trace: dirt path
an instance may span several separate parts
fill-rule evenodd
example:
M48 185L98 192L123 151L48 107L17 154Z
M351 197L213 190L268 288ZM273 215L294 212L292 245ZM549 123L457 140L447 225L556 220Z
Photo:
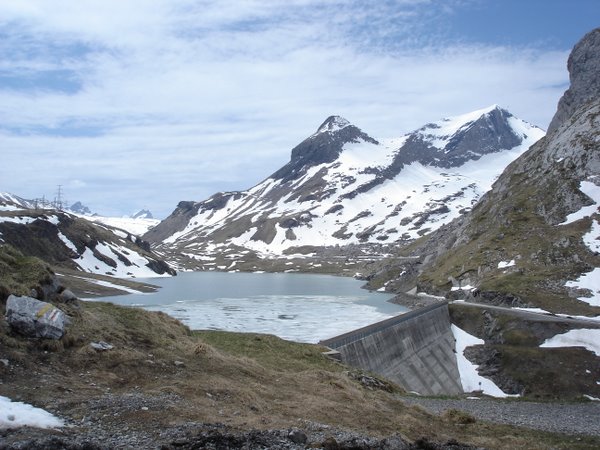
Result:
M456 409L464 411L481 420L524 427L551 432L600 436L600 401L577 403L541 403L521 401L509 401L489 399L437 399L418 397L407 397L402 399L407 404L420 405L433 413L441 413L449 409Z

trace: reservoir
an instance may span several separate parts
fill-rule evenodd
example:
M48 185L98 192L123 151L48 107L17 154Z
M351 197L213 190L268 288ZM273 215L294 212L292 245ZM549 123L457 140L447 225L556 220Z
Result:
M148 294L134 294L94 299L122 305L141 307L150 310L164 312L180 320L192 329L204 329L273 334L288 340L313 343L406 312L407 308L387 302L393 295L376 292L370 292L361 288L364 282L351 278L322 275L288 273L184 272L175 277L146 279L142 281L162 286L157 292Z

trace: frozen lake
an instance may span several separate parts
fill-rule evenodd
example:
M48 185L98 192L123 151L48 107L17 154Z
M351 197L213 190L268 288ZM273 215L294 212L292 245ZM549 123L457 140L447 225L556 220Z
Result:
M366 291L360 288L365 282L349 278L323 275L264 273L187 272L171 278L156 278L141 280L162 286L158 292L149 294L134 294L96 299L122 305L142 307L149 310L162 311L180 320L191 328L274 334L285 339L313 343L406 312L407 308L387 302L393 295Z

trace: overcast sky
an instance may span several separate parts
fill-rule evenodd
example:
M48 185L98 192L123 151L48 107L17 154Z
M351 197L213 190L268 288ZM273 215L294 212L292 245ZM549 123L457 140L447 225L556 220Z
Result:
M60 183L69 202L80 201L102 215L123 215L147 207L157 216L166 217L181 200L203 200L218 191L248 189L288 162L291 149L314 131L328 115L341 115L375 138L397 137L428 122L497 104L523 119L546 128L568 83L566 62L570 49L584 34L600 24L600 0L220 0L21 0L0 2L0 189L26 198L53 197Z

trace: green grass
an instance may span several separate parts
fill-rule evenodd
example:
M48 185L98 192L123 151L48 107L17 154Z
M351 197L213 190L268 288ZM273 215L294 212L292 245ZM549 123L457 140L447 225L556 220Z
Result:
M325 348L309 344L304 344L287 341L272 335L245 333L238 333L219 331L195 331L194 335L199 337L203 341L221 351L235 356L252 358L263 366L271 369L283 371L299 371L313 369L324 370L343 371L342 366L333 362L323 355Z
M8 294L23 295L29 295L32 289L39 285L42 282L50 282L53 272L47 264L37 258L27 257L22 254L10 245L0 245L0 301L4 301Z

